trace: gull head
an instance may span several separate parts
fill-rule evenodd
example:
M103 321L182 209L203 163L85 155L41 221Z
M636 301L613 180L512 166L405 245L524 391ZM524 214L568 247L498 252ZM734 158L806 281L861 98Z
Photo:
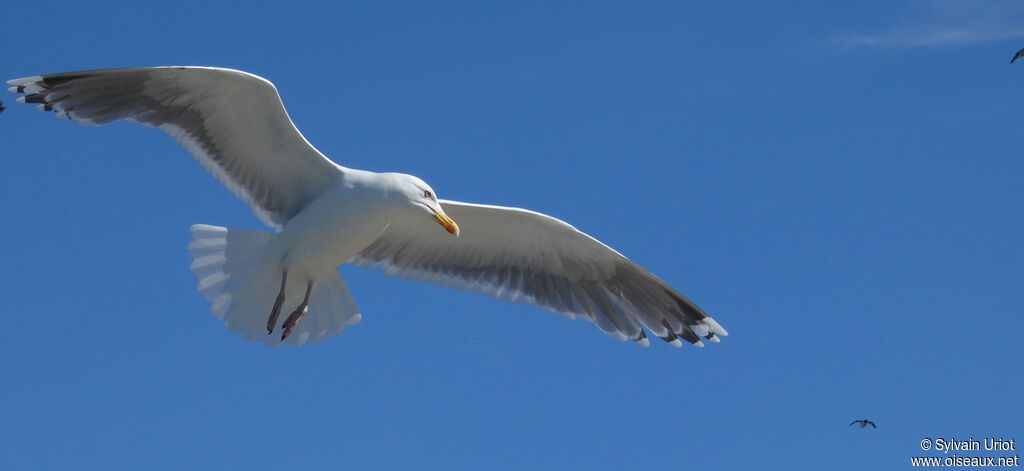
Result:
M451 234L458 237L460 233L458 225L444 211L433 189L422 180L412 175L392 173L388 175L401 196L410 207L416 209L418 214L424 214L432 218Z

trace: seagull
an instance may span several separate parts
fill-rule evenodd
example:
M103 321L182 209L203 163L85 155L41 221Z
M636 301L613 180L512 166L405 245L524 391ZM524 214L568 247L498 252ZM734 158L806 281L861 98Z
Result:
M1019 58L1023 56L1024 56L1024 49L1022 49L1018 51L1017 52L1011 60L1011 64L1012 63Z
M855 420L849 424L851 426L855 424L860 424L860 428L865 428L869 423L873 428L877 428L877 427L873 421L866 419L863 419L859 420Z
M86 125L102 125L121 120L158 128L174 138L275 232L235 229L202 224L191 226L190 269L198 279L198 290L211 304L211 313L245 339L275 346L319 342L360 321L362 315L337 268L342 262L380 271L384 274L480 293L503 300L535 305L571 318L585 318L611 337L650 345L645 330L677 347L684 341L703 347L702 339L717 342L728 333L701 309L668 284L608 246L556 218L524 209L444 200L422 179L403 173L378 173L339 166L315 149L292 123L272 82L239 70L208 67L175 66L95 70L32 76L7 81L20 102L37 104L37 108Z

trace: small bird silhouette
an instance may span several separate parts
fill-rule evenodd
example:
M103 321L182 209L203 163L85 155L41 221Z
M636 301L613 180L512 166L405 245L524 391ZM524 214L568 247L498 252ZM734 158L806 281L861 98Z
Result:
M5 108L2 101L0 101L0 112L3 112Z
M1023 56L1024 56L1024 49L1022 49L1018 51L1011 60L1011 64L1012 63L1019 58Z
M877 428L877 427L873 421L867 419L864 419L860 420L855 420L848 425L860 424L860 428L865 428L869 423L873 428Z

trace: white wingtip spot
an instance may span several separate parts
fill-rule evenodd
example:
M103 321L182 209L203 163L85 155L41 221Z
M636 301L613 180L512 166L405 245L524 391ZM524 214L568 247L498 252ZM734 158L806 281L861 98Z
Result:
M723 336L727 336L728 332L717 323L712 317L706 317L700 321L706 325L714 332L718 335Z
M193 234L201 232L205 232L212 233L220 235L225 234L228 232L227 228L216 226L209 225L205 224L193 224L190 228L190 230Z
M702 341L698 340L697 342L692 345L699 347L703 348L705 345Z
M26 97L22 96L16 99L17 102L21 103L25 103L25 98Z
M715 343L719 343L720 341L719 337L717 336L713 336L709 338L708 339L708 340Z
M637 343L644 347L648 347L650 346L650 342L648 338L646 337L645 337L635 342Z
M673 340L669 342L672 346L679 348L683 347L682 346L682 342L677 338L678 339L673 339Z
M37 82L42 80L42 76L36 75L37 76L32 76L20 78L12 79L8 80L6 83L10 85L25 85Z

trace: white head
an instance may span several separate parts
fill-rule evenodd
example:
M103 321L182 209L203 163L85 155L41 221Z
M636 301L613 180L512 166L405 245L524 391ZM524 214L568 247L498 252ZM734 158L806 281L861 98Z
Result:
M392 182L391 190L399 194L402 199L412 207L431 217L449 232L457 237L460 233L458 225L444 212L433 189L419 178L411 175L398 173L383 174Z

